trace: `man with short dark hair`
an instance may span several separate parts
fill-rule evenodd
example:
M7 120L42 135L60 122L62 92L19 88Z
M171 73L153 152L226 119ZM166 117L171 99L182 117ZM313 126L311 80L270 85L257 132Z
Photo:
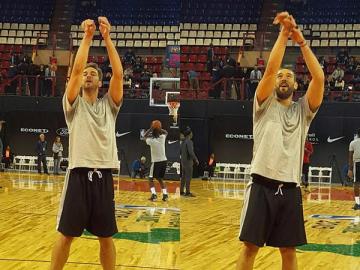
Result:
M265 245L279 248L282 259L282 269L297 270L296 246L307 244L303 215L301 189L300 191L301 172L304 150L304 145L310 124L322 102L324 89L324 74L321 67L294 20L286 11L277 16L274 22L281 22L281 30L271 52L265 72L256 90L253 107L253 135L254 141L253 158L251 164L251 180L247 186L244 197L244 202L240 222L240 233L239 238L244 244L240 254L236 270L251 270L260 247ZM312 79L305 95L295 102L292 99L297 86L294 72L288 69L280 68L289 36L298 44L311 75Z
M353 208L355 210L360 210L360 129L357 130L356 138L350 143L349 148L349 161L348 174L349 178L353 178L354 182L354 190L355 204Z
M69 131L69 163L60 204L57 222L57 229L60 233L53 249L50 270L63 269L68 258L71 245L74 238L82 235L84 229L98 237L100 245L100 261L104 270L115 270L116 252L112 237L117 231L115 215L114 188L112 174L112 169L119 169L115 132L115 123L123 98L123 70L119 56L110 36L111 25L105 17L98 18L100 32L104 40L112 68L113 74L111 78L108 92L99 100L98 95L101 84L102 72L95 63L86 65L90 47L96 28L94 21L89 19L82 23L84 35L77 52L69 81L63 99L63 107L66 121Z

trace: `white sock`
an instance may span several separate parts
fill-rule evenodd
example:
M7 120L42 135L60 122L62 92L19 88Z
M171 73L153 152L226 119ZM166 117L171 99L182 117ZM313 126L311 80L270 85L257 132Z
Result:
M150 189L151 193L156 195L156 192L155 187L151 187Z
M360 204L360 197L359 196L355 196L355 200L356 204Z
M165 195L167 195L167 189L165 188L166 189L162 189L162 193Z

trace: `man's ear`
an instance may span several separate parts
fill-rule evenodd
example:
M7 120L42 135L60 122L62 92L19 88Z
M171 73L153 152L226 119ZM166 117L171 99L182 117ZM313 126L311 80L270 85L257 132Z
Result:
M102 81L99 81L98 83L98 87L101 88L102 86Z
M298 83L296 81L294 84L294 90L296 91L298 88Z

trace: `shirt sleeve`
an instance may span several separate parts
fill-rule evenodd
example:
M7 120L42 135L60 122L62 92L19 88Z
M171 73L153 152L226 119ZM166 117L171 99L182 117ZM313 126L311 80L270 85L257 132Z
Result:
M82 98L78 95L73 103L74 104L70 104L67 98L66 93L65 93L63 97L62 104L63 102L63 108L65 116L66 121L69 122L67 121L71 122L77 108L79 103L79 100Z
M147 145L151 145L153 141L153 139L151 138L146 138L145 142L146 142Z
M269 97L263 101L261 105L259 103L257 99L256 93L255 93L253 105L253 116L255 117L259 117L263 112L267 110L274 99L275 98L273 93L269 95Z
M105 99L107 100L114 118L116 118L119 111L122 105L123 101L123 98L121 101L118 107L117 105L116 105L113 100L111 96L111 95L108 94L110 93L106 93L104 96Z
M353 144L354 146L353 142L354 141L352 141L349 146L349 150L350 152L354 152L354 147Z
M307 98L305 97L307 96L304 96L300 98L299 101L301 105L303 114L304 114L307 124L308 125L310 125L311 122L315 116L318 111L319 107L315 112L312 112L309 106L309 103Z

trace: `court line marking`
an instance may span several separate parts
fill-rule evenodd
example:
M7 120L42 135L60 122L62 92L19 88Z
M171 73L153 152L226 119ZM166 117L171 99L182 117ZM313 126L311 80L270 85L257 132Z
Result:
M176 212L180 212L180 210L179 208L171 207L155 207L149 206L131 205L121 204L117 204L116 207L116 209L128 209L145 210L154 210L165 211Z
M136 266L120 264L117 264L114 266L119 267L124 267L145 269L149 269L168 270L180 270L180 268L165 268L161 267L145 266ZM50 261L46 260L34 260L18 259L0 258L0 261L6 261L25 262L31 262L46 263L50 263ZM67 264L89 265L99 266L102 264L98 263L92 263L68 261Z

